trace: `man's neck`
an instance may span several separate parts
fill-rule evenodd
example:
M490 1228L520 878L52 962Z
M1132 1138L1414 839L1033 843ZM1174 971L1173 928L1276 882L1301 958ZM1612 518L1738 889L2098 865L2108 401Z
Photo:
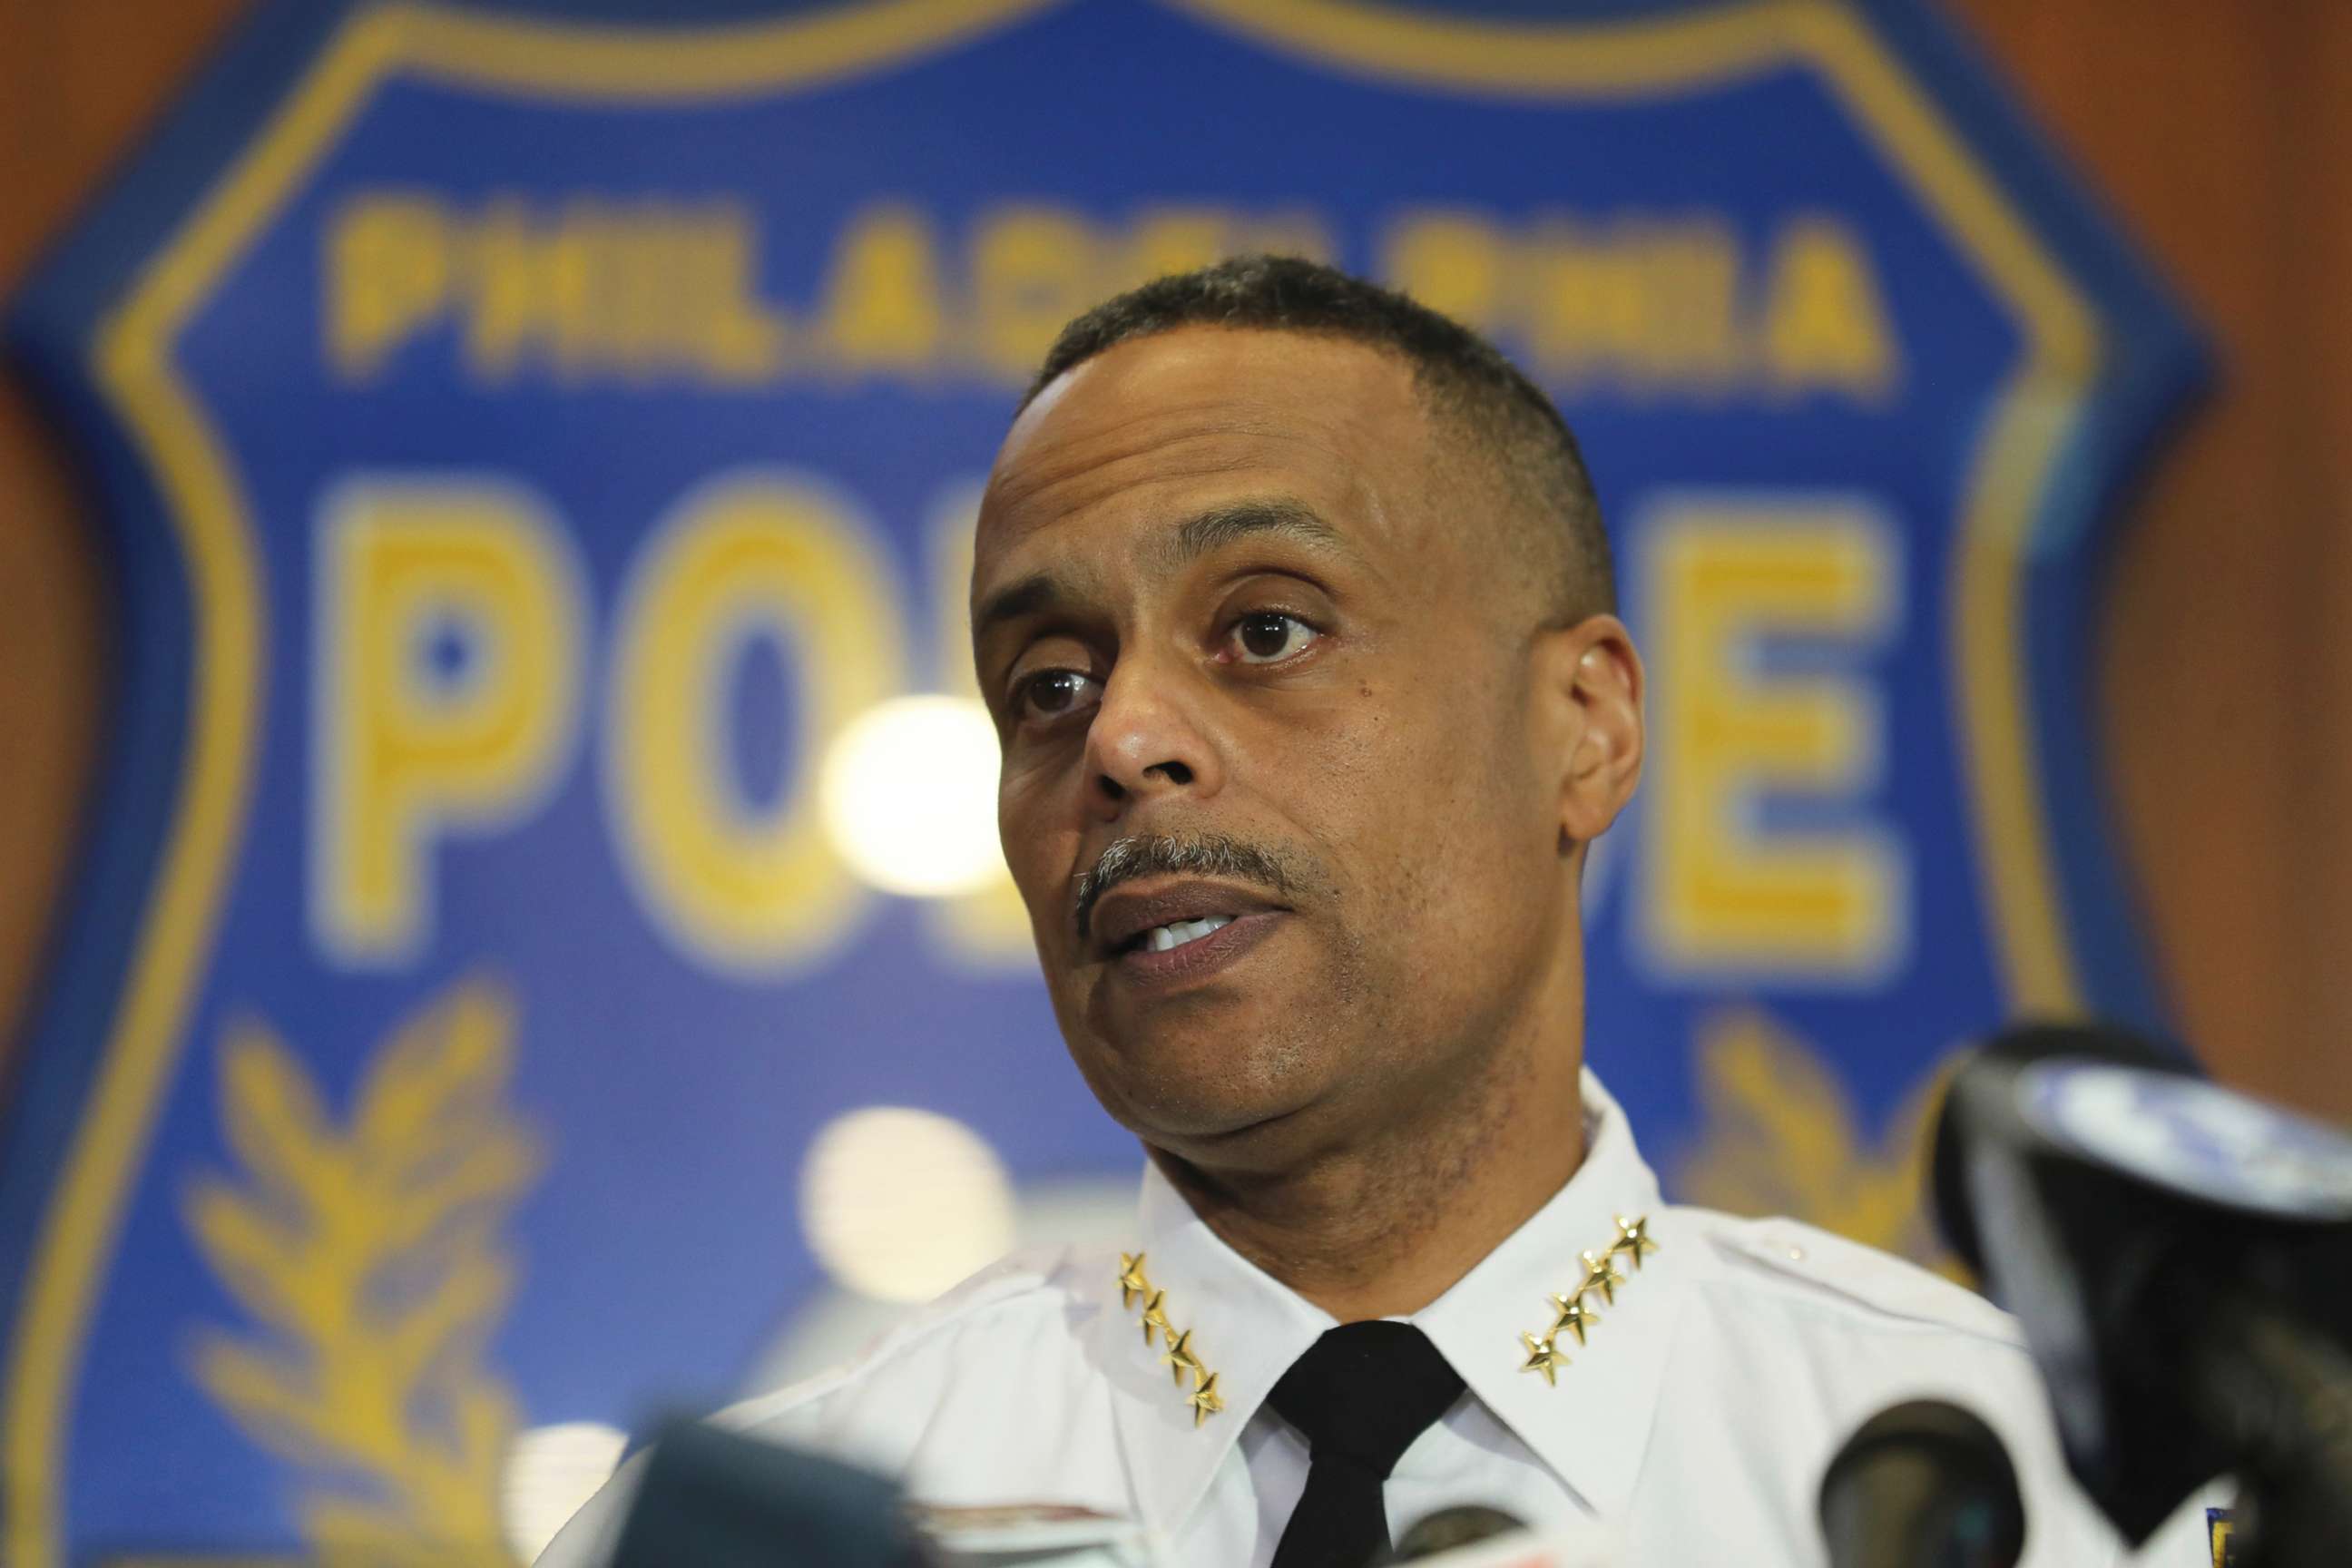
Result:
M1236 1252L1343 1323L1410 1314L1435 1300L1544 1205L1579 1169L1585 1154L1581 1096L1573 1058L1547 1070L1497 1071L1490 1083L1438 1119L1415 1121L1276 1173L1214 1172L1153 1150L1156 1163L1204 1223Z

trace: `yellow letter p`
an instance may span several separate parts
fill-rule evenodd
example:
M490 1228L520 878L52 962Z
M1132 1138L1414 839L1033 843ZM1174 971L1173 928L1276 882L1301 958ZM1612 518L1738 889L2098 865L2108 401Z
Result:
M531 496L508 484L478 479L361 479L343 486L325 508L315 564L310 925L325 952L350 963L388 963L415 955L430 935L433 847L450 829L490 830L525 817L555 783L576 728L583 592L569 540Z

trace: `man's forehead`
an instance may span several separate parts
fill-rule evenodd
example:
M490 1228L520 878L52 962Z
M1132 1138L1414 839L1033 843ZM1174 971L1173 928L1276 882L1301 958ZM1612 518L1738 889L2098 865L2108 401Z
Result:
M1138 492L1247 475L1308 490L1364 484L1391 489L1417 466L1424 421L1406 362L1372 347L1327 336L1254 330L1185 328L1122 343L1078 365L1045 390L1015 424L999 454L982 509L983 550L1052 521Z

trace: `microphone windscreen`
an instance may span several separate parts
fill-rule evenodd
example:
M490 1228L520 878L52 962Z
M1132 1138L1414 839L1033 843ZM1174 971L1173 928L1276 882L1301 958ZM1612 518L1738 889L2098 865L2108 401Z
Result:
M752 1567L783 1562L822 1563L832 1568L900 1568L916 1561L896 1487L883 1479L821 1456L801 1453L695 1420L671 1424L654 1442L614 1557L614 1568L674 1568L688 1563L705 1568Z
M2086 1023L2030 1022L2006 1028L1972 1051L1950 1079L1935 1121L1930 1159L1930 1201L1939 1230L1953 1251L1972 1270L1981 1274L1985 1264L1967 1185L1966 1153L1969 1138L1981 1131L1969 1125L1970 1106L1982 1106L1991 1079L2005 1085L2017 1070L2039 1061L2071 1058L2175 1073L2196 1071L2184 1053L2114 1026Z
M1416 1561L1528 1528L1525 1521L1499 1509L1479 1505L1458 1505L1439 1510L1422 1519L1402 1533L1389 1562L1400 1563Z
M1818 1508L1832 1568L1897 1568L1926 1563L1959 1568L2012 1568L2023 1552L2026 1521L2014 1468L2000 1438L1980 1417L1948 1401L1919 1400L1891 1406L1864 1423L1832 1458L1822 1483Z

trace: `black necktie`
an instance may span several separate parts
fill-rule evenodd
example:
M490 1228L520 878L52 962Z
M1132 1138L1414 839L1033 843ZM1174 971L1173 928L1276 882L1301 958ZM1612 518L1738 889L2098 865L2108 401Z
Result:
M1273 1409L1307 1438L1311 1464L1306 1487L1276 1547L1272 1568L1363 1568L1391 1545L1381 1491L1392 1467L1419 1435L1444 1415L1464 1390L1464 1383L1417 1327L1390 1321L1365 1321L1328 1330L1288 1370L1268 1395Z

